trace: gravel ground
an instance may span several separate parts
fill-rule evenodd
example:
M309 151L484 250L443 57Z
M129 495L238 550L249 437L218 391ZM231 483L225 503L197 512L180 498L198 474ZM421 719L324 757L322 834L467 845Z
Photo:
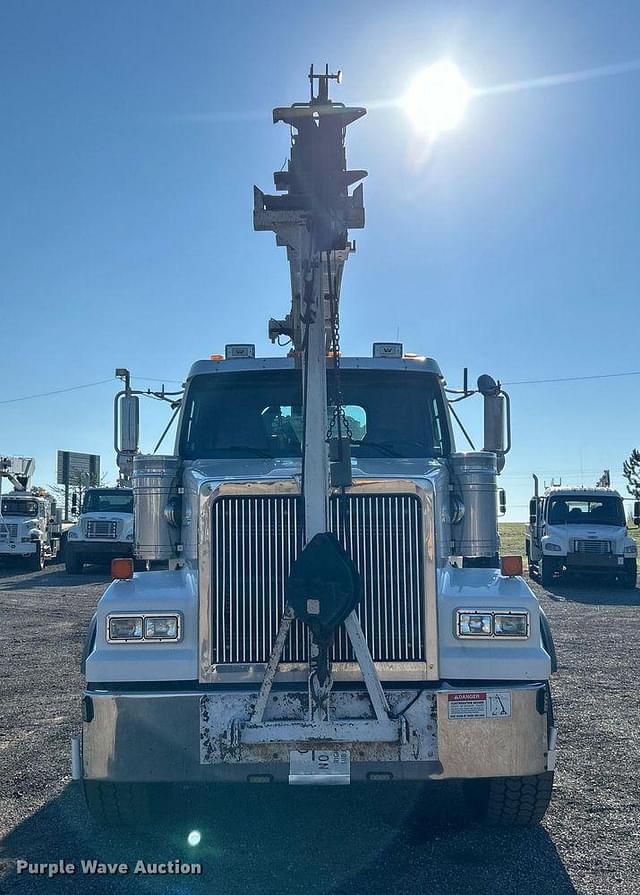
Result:
M98 573L77 578L68 577L60 565L37 574L0 570L0 677L0 831L4 837L0 890L7 893L67 891L167 891L179 893L347 895L366 893L513 895L569 893L632 895L640 892L640 787L640 716L636 679L640 665L640 591L571 584L548 592L534 586L553 624L561 668L554 681L560 752L554 801L542 825L532 830L504 832L483 829L466 821L457 784L439 783L424 789L408 785L371 788L266 788L199 790L191 795L179 813L150 833L104 833L93 824L69 775L68 741L78 727L81 681L78 668L83 633L107 578ZM179 860L202 863L203 876L59 876L53 879L16 874L15 861L20 858L35 862L97 860L122 862ZM190 849L185 838L193 827L203 832L201 846Z

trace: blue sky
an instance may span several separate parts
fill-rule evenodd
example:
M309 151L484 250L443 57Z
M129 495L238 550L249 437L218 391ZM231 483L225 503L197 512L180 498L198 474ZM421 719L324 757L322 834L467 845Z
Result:
M636 2L332 2L253 2L223 3L164 0L113 2L4 0L0 8L0 197L0 401L109 378L116 366L128 366L137 377L180 382L193 360L221 350L227 341L257 342L259 354L276 353L266 338L266 320L286 312L289 297L286 259L271 235L251 230L252 185L271 191L273 174L288 156L288 130L271 124L271 107L305 99L310 62L343 68L345 80L336 97L347 103L372 104L401 95L416 71L445 56L455 61L473 87L486 87L640 60L640 8ZM472 101L462 126L440 139L428 159L401 110L376 109L349 129L348 163L370 171L365 183L366 229L355 233L359 251L349 260L343 287L343 351L368 354L373 340L402 338L406 349L436 356L453 386L467 365L473 378L485 370L508 382L640 370L637 329L640 183L640 70L561 86L490 95ZM512 386L514 445L504 477L512 519L525 518L531 471L589 484L608 466L621 487L621 462L640 441L639 376L578 382ZM0 404L0 453L36 456L39 483L53 483L56 449L98 452L112 469L111 408L116 382L46 398ZM144 448L150 450L168 418L163 407L149 401L143 410ZM462 408L479 437L479 408ZM139 379L141 388L161 384Z

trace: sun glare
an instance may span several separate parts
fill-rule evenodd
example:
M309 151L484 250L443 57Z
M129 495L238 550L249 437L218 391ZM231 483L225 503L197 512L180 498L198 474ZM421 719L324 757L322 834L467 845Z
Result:
M421 71L411 83L402 101L402 106L418 131L432 140L442 132L454 129L461 121L473 92L456 66L448 60L442 60Z

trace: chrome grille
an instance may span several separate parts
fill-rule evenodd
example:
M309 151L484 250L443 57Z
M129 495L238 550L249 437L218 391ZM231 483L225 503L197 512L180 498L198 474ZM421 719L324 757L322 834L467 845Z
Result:
M574 549L576 553L602 555L608 554L611 552L609 540L580 540L575 540L575 545Z
M289 570L303 544L303 503L299 496L273 496L255 497L223 496L213 504L212 515L212 662L216 663L267 662L284 608L284 589ZM362 578L363 596L358 612L367 642L375 661L418 661L424 659L423 550L421 502L417 496L361 494L330 500L330 527L353 558ZM307 661L307 633L300 622L294 623L283 654L284 662ZM354 655L343 627L337 633L333 654L335 661L352 661Z
M5 525L0 528L1 531L6 529L8 537L11 539L16 539L18 532L18 523L5 523Z
M98 538L115 539L117 536L117 523L115 520L111 521L88 520L86 524L86 534L87 538Z

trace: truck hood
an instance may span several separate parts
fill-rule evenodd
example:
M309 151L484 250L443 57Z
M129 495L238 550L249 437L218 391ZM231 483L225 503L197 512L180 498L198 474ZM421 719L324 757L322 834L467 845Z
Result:
M621 552L627 539L627 532L626 527L602 525L585 525L581 524L551 525L546 524L545 529L545 535L552 541L570 550L573 540L606 540L612 542L615 552Z
M195 481L205 479L220 481L247 481L265 479L282 480L301 476L301 461L297 459L261 459L206 460L190 461L185 464L185 474L192 476ZM424 478L442 468L442 461L434 459L410 458L375 458L352 461L353 478L378 478L413 479Z

